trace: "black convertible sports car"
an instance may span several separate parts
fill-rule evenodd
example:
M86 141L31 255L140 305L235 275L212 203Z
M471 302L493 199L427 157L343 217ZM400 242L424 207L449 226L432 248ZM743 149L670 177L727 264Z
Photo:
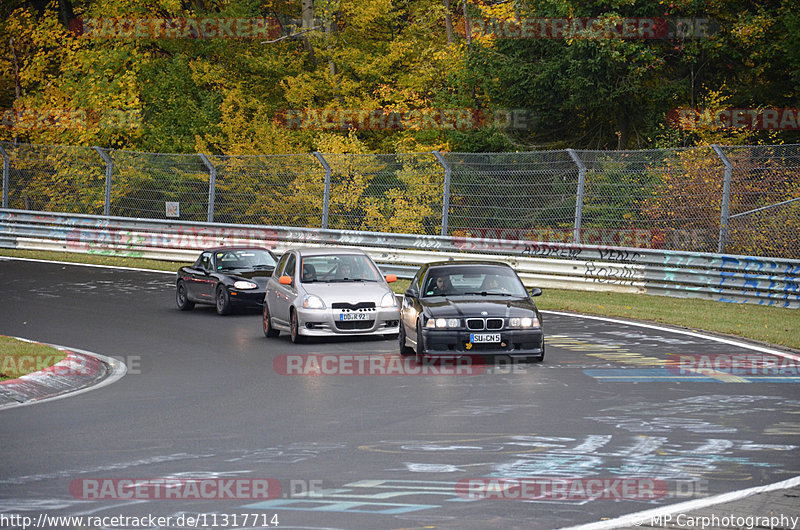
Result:
M205 250L201 253L194 265L180 268L177 273L176 294L176 303L180 310L191 310L196 303L215 305L218 314L223 315L229 313L234 305L261 307L264 300L266 283L271 276L277 262L277 256L267 249L247 247L222 247Z
M401 353L405 355L416 354L417 362L422 362L423 358L436 356L453 357L468 355L481 356L505 356L544 359L545 349L541 315L531 298L542 293L537 287L528 293L513 268L503 262L483 261L445 261L425 264L419 269L406 292L402 306L399 339Z

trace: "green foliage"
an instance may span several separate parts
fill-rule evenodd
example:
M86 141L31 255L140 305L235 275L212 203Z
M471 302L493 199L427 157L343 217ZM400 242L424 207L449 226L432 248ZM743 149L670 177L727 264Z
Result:
M121 124L97 120L85 127L4 128L2 138L38 143L89 145L166 152L202 151L225 154L306 152L312 149L319 131L285 130L275 118L286 109L473 109L529 109L540 118L532 131L479 127L458 131L443 128L355 131L370 152L414 152L434 149L504 151L546 147L607 148L694 145L697 134L663 126L669 109L699 106L711 93L725 92L734 107L797 107L800 75L800 16L791 0L758 3L716 0L711 2L532 0L528 2L471 1L465 14L463 2L449 2L449 14L442 0L316 0L314 30L299 33L300 3L286 0L240 0L146 3L139 0L54 0L41 11L22 0L4 3L0 34L0 101L5 109L88 109L94 113L126 112L130 119ZM146 19L175 17L276 18L284 23L283 38L93 38L74 33L81 20L116 17ZM580 32L561 38L503 38L502 32L480 31L493 21L516 19L600 17L610 25L631 17L708 20L702 36L675 35L664 39L592 38ZM780 132L778 141L798 141L798 132ZM448 42L444 20L449 17L454 31L454 42ZM19 87L14 74L13 56L19 67Z

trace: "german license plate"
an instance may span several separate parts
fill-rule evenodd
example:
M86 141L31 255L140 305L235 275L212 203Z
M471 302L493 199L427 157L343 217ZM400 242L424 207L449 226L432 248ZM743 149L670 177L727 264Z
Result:
M356 312L352 313L340 313L340 321L348 321L367 320L369 319L369 315L365 313Z
M482 334L470 334L470 342L475 343L499 343L501 340L501 334L497 333L489 334L491 333L486 333Z

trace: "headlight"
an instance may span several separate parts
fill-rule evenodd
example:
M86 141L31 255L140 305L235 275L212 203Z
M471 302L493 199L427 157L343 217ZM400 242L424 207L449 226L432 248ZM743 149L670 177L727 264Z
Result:
M541 327L538 318L534 317L523 317L521 318L515 317L509 319L509 327L516 328L536 328Z
M385 294L382 298L380 303L380 307L397 307L397 301L394 293L390 292Z
M257 284L253 282L240 280L241 281L235 281L234 284L234 288L242 290L255 289L259 286Z
M325 304L321 298L317 296L313 295L304 295L302 306L305 308L318 309L324 309L326 308Z
M426 323L426 328L456 328L460 327L460 320L452 318L450 319L439 318L435 319L431 318Z

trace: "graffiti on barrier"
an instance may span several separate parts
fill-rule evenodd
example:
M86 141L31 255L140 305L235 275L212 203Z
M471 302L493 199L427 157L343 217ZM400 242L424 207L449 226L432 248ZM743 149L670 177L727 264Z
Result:
M598 283L604 283L622 285L633 285L636 280L641 278L640 271L633 267L621 265L617 266L607 266L603 264L598 264L594 262L587 262L585 268L584 275L592 281Z

